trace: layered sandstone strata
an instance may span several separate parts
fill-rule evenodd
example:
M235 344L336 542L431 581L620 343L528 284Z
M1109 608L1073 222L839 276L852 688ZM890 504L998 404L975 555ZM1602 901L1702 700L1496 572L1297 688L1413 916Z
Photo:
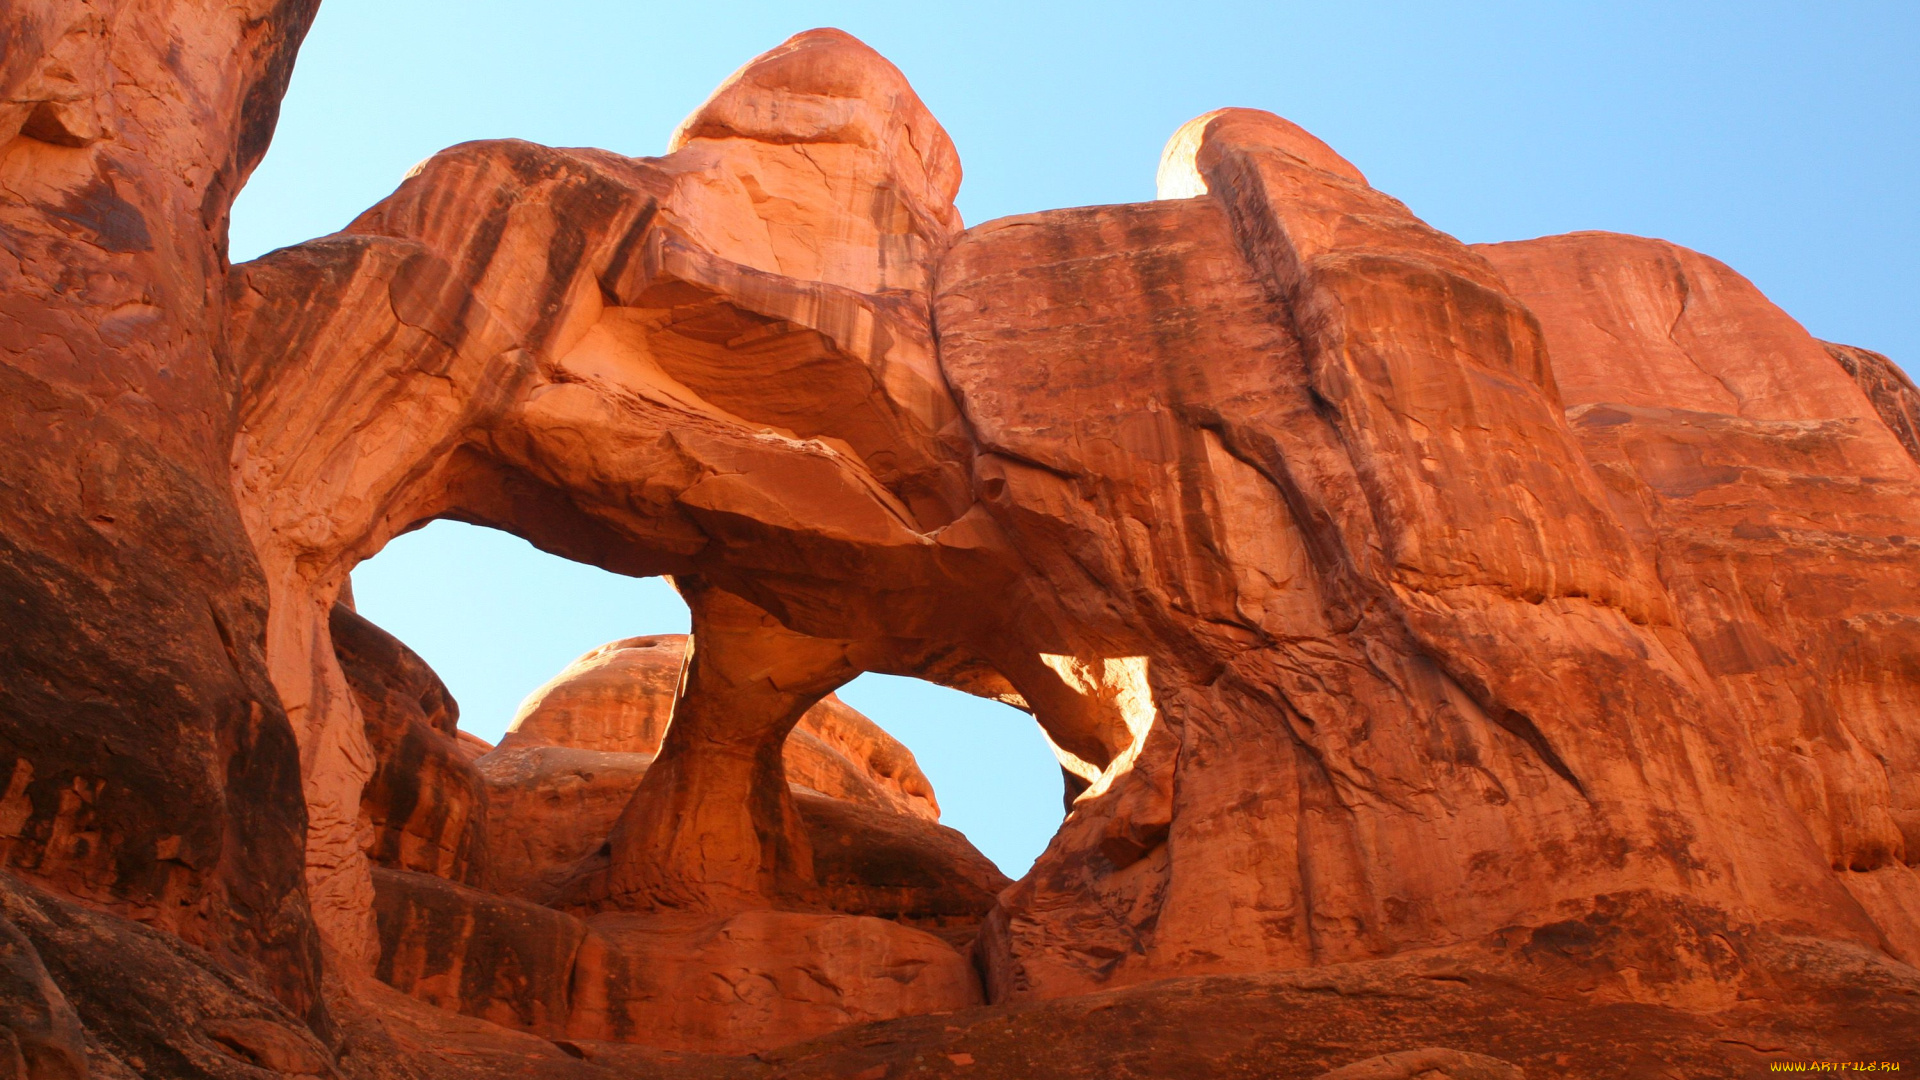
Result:
M446 150L343 231L230 269L219 255L226 206L260 152L309 6L155 4L43 4L4 13L5 417L0 553L8 866L36 881L9 894L15 1042L39 1061L190 1075L360 1070L440 1047L449 1076L683 1067L622 1040L765 1056L689 1067L730 1075L886 1076L933 1065L1036 1077L1140 1067L1191 1076L1246 1071L1258 1050L1287 1075L1433 1067L1582 1075L1749 1068L1767 1058L1920 1054L1914 759L1920 742L1920 480L1913 386L1877 353L1816 342L1727 267L1660 242L1587 234L1472 249L1426 225L1313 136L1265 112L1212 112L1174 134L1153 203L1054 211L962 228L957 152L898 71L844 33L804 33L741 69L651 159L494 141ZM487 524L618 573L671 575L693 611L692 651L664 697L593 722L658 746L593 801L605 839L550 881L487 892L493 785L539 785L605 750L540 744L493 751L552 758L499 771L461 745L419 670L335 611L347 574L398 533L440 516ZM942 887L886 894L863 851L965 860L921 837L931 799L865 735L834 745L805 719L861 671L911 674L1028 709L1057 750L1070 812L1033 870L997 895L969 959L931 929ZM99 986L103 943L124 942L145 983L191 978L195 994L119 1015ZM992 1006L835 1036L782 1057L774 1042L878 1017L967 1006L979 992ZM675 995L664 987L732 974L771 997ZM795 736L866 770L804 772ZM573 949L566 980L512 974ZM556 708L521 729L589 730Z

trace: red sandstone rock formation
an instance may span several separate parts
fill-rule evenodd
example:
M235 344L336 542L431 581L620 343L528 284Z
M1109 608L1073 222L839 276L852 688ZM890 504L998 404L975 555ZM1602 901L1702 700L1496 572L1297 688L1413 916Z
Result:
M601 914L587 920L587 936L575 963L570 1037L640 1043L669 1049L729 1053L763 1050L824 1034L848 1025L966 1008L982 1003L978 978L966 959L940 938L889 921L865 917L754 910L726 916Z
M615 641L585 655L528 698L500 747L475 761L488 791L487 888L499 894L551 901L565 894L586 860L602 848L657 754L678 689L688 639L679 634ZM910 752L856 710L829 696L808 710L786 739L782 763L816 862L808 892L836 911L938 921L951 918L977 920L1006 881L958 833L933 825L938 813L933 792Z
M1007 880L955 831L938 827L930 787L908 751L861 714L832 699L813 706L788 738L784 753L812 871L803 887L785 898L806 910L780 912L595 914L573 894L605 891L611 833L652 765L674 713L689 639L682 635L629 639L591 651L529 697L502 746L469 762L456 741L458 707L417 656L342 605L335 607L329 629L377 759L361 799L374 887L379 980L430 1004L532 1034L700 1051L765 1050L846 1024L979 1004L982 991L964 953Z
M1731 1074L1774 1056L1920 1055L1919 954L1920 559L1914 388L1878 354L1816 342L1726 267L1659 242L1590 234L1470 249L1421 222L1320 141L1271 114L1231 109L1191 121L1168 144L1156 203L1040 213L961 229L956 152L897 70L843 33L804 33L736 73L652 159L495 141L446 150L344 231L229 269L219 256L225 209L261 150L309 5L204 10L156 4L44 4L4 15L4 395L0 498L0 717L14 772L0 812L12 870L6 1022L30 1067L54 1076L84 1057L106 1075L383 1074L410 1054L434 1074L897 1076L934 1060L984 1076L1343 1074L1611 1075L1679 1068ZM533 711L522 725L658 738L658 753L564 806L608 831L559 881L530 852L499 893L472 823L599 767L568 746L463 747L426 671L334 608L353 565L433 517L480 522L619 573L672 575L695 613L691 654L667 710L617 701L596 719ZM1032 872L997 895L969 963L932 929L971 876L870 734L802 719L862 670L911 674L1025 707L1049 735L1068 778L1069 815ZM865 804L795 792L796 730L866 768ZM132 956L138 1008L113 1001L104 956ZM760 1058L682 1062L620 1043L762 1053ZM906 1017L785 1051L776 1044L883 1017ZM921 885L886 877L900 863L954 871Z
M1868 350L1828 342L1823 343L1828 351L1854 379L1873 404L1875 410L1911 455L1920 461L1920 390L1906 374L1886 356Z
M8 777L0 823L7 870L203 946L319 1024L320 959L302 881L302 835L307 823L293 741L261 647L267 595L227 477L237 376L227 333L226 219L233 199L267 148L296 51L318 1L221 5L46 0L0 8L0 294L0 762Z
M1920 962L1920 764L1920 686L1912 662L1920 653L1920 543L1907 535L1920 517L1920 462L1910 453L1912 385L1874 354L1819 343L1726 266L1670 244L1604 234L1575 235L1481 248L1541 319L1576 434L1613 490L1617 512L1657 553L1661 576L1691 645L1798 817L1808 825L1835 877L1871 916L1890 954Z
M499 746L502 752L546 745L652 757L659 752L683 672L689 638L681 634L625 639L590 651L526 698ZM786 741L782 764L790 781L816 792L930 820L939 819L933 789L908 750L870 720L830 694L803 714Z
M1483 1055L1462 1053L1441 1048L1422 1048L1373 1058L1351 1064L1324 1074L1319 1080L1524 1080L1525 1074L1512 1064Z
M361 795L362 843L374 863L476 884L482 876L487 808L481 776L458 739L458 706L436 675L410 649L346 607L335 606L329 626L335 652L366 723L367 738L377 762Z

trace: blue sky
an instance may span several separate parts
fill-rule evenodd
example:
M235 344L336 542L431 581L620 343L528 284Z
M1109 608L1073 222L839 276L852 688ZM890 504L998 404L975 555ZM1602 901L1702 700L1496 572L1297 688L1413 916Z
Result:
M1258 3L619 3L590 0L325 0L296 70L272 150L235 208L231 250L236 260L334 230L392 190L409 166L452 142L502 136L657 155L674 126L739 64L798 30L831 24L860 36L900 66L956 140L967 173L959 201L968 222L1056 207L1150 199L1161 145L1185 119L1225 104L1272 109L1318 134L1433 225L1473 242L1597 228L1662 237L1724 259L1820 336L1882 351L1911 366L1919 353L1916 181L1920 166L1920 3L1877 3ZM362 610L417 648L450 684L470 729L495 737L521 697L578 653L617 636L685 629L685 611L663 583L626 580L543 556L514 539L444 522L402 539L355 575ZM1024 716L907 681L867 677L844 693L918 753L953 823L1015 875L1042 849L1059 817L1058 774Z

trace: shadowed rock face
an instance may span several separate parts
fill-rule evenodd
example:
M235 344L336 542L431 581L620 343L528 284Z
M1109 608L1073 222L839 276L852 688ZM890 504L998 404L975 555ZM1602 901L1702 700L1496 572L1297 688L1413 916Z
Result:
M218 955L318 1022L320 959L301 879L306 821L295 743L261 649L268 594L227 478L237 375L227 335L226 218L234 197L268 146L293 60L318 0L228 4L51 0L0 8L0 403L0 770L8 775L0 819L5 867L57 890L166 929Z
M1878 354L1816 342L1730 269L1669 244L1593 233L1472 249L1428 227L1313 136L1271 114L1231 109L1192 120L1168 143L1156 203L1052 211L961 229L955 150L896 69L843 33L811 31L742 68L650 159L498 141L448 149L342 232L227 270L184 212L126 215L85 193L117 167L184 207L180 182L124 164L139 138L92 150L97 115L65 89L34 91L6 165L56 193L7 219L24 244L65 245L84 224L98 281L143 281L181 381L150 346L107 347L150 317L103 293L54 290L56 251L5 302L42 336L1 342L28 409L10 409L5 587L33 614L6 653L12 866L216 947L300 1009L316 1002L308 912L329 948L343 1035L366 1061L403 1042L458 1047L467 1073L625 1061L614 1042L736 1052L863 1021L987 1002L1030 1043L900 1019L901 1039L1027 1077L1105 1069L1184 993L1204 1004L1154 1061L1189 1076L1240 1069L1246 1032L1269 1032L1290 1076L1617 1069L1593 1052L1631 1020L1668 1061L1721 1070L1833 1047L1826 1031L1917 1031L1920 691L1920 485L1913 388ZM482 523L619 573L672 575L694 617L668 709L608 701L570 720L533 704L520 729L623 731L655 747L592 853L547 908L461 886L453 797L408 802L373 680L359 677L332 614L347 573L396 535L436 516ZM794 791L796 743L834 689L865 670L915 675L1028 709L1069 775L1069 814L1032 872L997 895L968 964L872 889L879 841L826 857L863 814ZM416 1010L364 981L459 954L501 977L448 977L419 996L551 1035L563 996L574 1059ZM846 1042L801 1053L784 1075L887 1075L910 1059ZM1108 1005L1140 1026L1042 1068L1026 1053ZM145 707L109 772L59 734ZM928 827L912 771L873 767L887 827ZM446 740L442 788L460 788L459 748L419 698L406 730ZM201 63L243 83L285 76L247 50ZM506 959L566 954L573 976L513 981ZM63 439L114 467L55 475L44 448ZM220 136L251 112L217 94L194 122ZM277 11L243 26L290 47L304 20ZM154 865L178 863L180 905L156 913ZM1339 1047L1259 1019L1308 1009ZM1870 1034L1848 1056L1905 1053L1910 1037ZM138 20L103 32L155 64ZM1316 978L1368 1005L1309 1005ZM92 696L61 691L62 664L89 674ZM42 16L10 16L25 41L49 40ZM246 169L199 162L211 192ZM35 341L89 345L77 368ZM47 425L60 408L103 426ZM88 392L71 372L135 392Z
M481 777L457 739L458 705L431 669L407 647L342 604L334 606L329 625L333 647L366 724L367 737L377 762L361 795L362 843L374 863L475 884L483 873L487 806Z

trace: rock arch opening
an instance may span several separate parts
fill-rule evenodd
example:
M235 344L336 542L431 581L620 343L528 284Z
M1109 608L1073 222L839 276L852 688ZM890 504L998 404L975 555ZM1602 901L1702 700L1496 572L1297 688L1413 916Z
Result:
M378 555L357 565L341 601L419 655L444 684L458 708L458 731L494 746L529 743L528 733L510 734L525 715L539 713L549 683L562 684L581 671L608 669L597 678L611 689L587 705L607 731L573 739L617 739L623 711L636 712L628 739L654 754L670 713L681 640L691 627L687 605L664 578L629 578L541 552L508 533L441 519L392 540ZM907 747L937 794L940 821L962 834L1011 878L1023 873L1057 831L1061 818L1061 773L1054 749L1028 712L921 679L867 672L838 689L834 694ZM651 663L609 664L593 660L632 638L646 638L662 650ZM841 790L816 772L794 777L789 778L816 791ZM621 692L621 680L639 682Z
M419 653L448 686L461 707L460 727L497 746L524 698L582 654L611 641L643 634L686 634L690 624L685 605L664 579L625 577L539 551L511 534L443 519L396 538L353 571L352 595L357 611Z
M545 570L537 587L510 598L504 608L561 604L555 588L610 585L623 599L587 615L668 630L688 609L652 585L567 565L494 531L435 521L360 564L329 615L328 636L373 759L360 801L362 844L370 863L378 978L427 1002L551 1037L648 1041L693 1049L722 1049L756 1041L756 1022L694 992L715 971L747 965L775 987L774 1026L784 1038L846 1008L875 1017L969 1004L982 996L969 949L998 892L1011 883L957 831L940 825L935 792L910 750L832 692L859 675L837 646L783 628L755 606L686 578L694 632L623 636L585 651L519 701L511 717L458 724L462 711L433 667L368 616L383 614L433 639L433 621L409 614L409 605L465 603L516 568ZM1025 747L1045 761L1029 808L1057 827L1059 770L1043 736ZM831 1002L791 978L844 947ZM659 991L691 993L694 1003L662 1019ZM436 571L459 596L431 588ZM1020 804L1000 795L1002 814Z

